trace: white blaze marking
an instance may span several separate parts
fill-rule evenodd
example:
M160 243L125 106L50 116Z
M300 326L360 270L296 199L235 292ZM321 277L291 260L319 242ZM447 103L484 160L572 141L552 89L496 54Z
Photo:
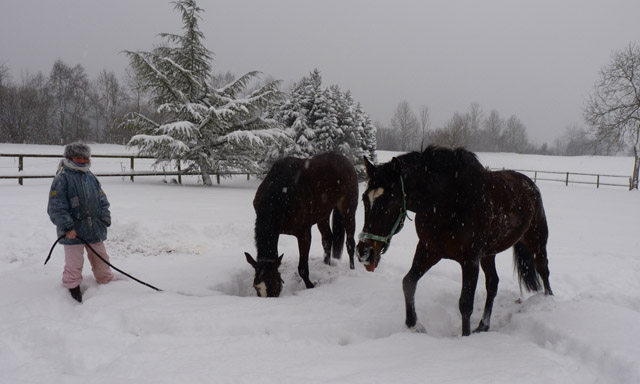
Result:
M374 190L373 190L368 193L368 197L370 205L371 206L373 206L376 199L382 195L383 195L384 191L384 189L382 188L378 188Z
M260 284L255 285L256 290L258 291L258 295L261 297L267 297L267 293L266 284L265 282L258 283Z

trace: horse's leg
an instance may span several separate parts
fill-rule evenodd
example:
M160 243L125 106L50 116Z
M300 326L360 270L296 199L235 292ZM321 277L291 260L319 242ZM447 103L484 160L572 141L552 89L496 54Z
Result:
M479 266L477 260L466 261L461 263L462 271L462 286L461 295L459 301L459 307L462 318L462 335L466 336L470 335L470 320L473 309L474 298L479 272Z
M536 216L534 220L536 224L532 228L536 235L531 248L535 250L535 257L536 269L542 280L546 296L547 295L553 295L550 285L549 278L550 273L548 266L547 249L546 249L548 237L548 227L545 213L541 201L540 201Z
M546 249L546 246L539 246L537 251L535 255L536 269L542 280L546 296L547 295L553 295L550 285L549 278L550 272L548 266L548 261Z
M299 253L299 262L298 269L299 275L303 280L307 288L313 288L314 284L310 281L309 276L309 270L308 263L309 253L311 242L311 227L310 227L297 236L298 241Z
M481 261L481 266L485 275L487 296L484 309L483 316L478 326L473 332L485 332L489 330L493 304L497 292L499 280L495 266L495 254L483 257Z
M317 226L321 234L322 241L322 245L324 250L324 263L331 266L331 259L332 239L333 235L330 227L329 216L321 218L317 223Z
M536 218L534 220L534 224L530 226L528 230L524 235L521 241L525 244L526 247L534 252L534 258L537 272L542 280L544 289L546 295L553 295L550 285L549 277L550 273L548 266L548 262L546 246L548 235L548 229L545 217L543 211L539 211Z
M347 251L349 258L349 263L350 269L354 269L355 240L354 236L356 227L355 214L357 206L357 199L353 207L351 207L346 209L342 214L344 223L344 227L346 235L346 243Z
M425 245L419 242L417 246L412 265L410 269L403 279L403 289L405 301L406 313L406 319L405 323L408 328L414 331L423 333L427 331L425 329L417 320L417 315L415 309L415 294L418 281L429 269L439 261L439 258L435 257L430 257Z

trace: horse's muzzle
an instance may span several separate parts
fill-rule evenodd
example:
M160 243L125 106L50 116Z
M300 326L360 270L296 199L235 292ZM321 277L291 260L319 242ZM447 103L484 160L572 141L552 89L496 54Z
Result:
M357 246L357 252L358 260L364 265L366 270L373 273L377 265L377 261L375 255L375 251L373 246L363 242L359 242Z

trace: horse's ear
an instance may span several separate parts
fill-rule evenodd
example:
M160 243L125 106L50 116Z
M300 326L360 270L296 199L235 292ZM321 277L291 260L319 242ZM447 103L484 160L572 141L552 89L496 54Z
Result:
M402 169L400 161L395 157L393 157L391 161L392 167L393 172L399 174L401 173L401 169Z
M369 160L366 156L363 156L365 167L366 172L367 174L370 179L374 177L376 169L376 168Z
M257 263L249 253L246 252L244 253L247 261L254 269L257 267Z

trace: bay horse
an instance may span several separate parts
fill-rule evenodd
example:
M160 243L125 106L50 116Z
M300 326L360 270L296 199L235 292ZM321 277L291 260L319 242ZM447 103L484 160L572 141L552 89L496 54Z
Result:
M344 156L335 152L327 152L308 159L286 157L275 162L257 190L253 203L256 214L255 229L255 243L257 250L257 256L255 260L249 253L245 253L246 260L255 270L253 286L260 297L277 297L281 293L283 282L278 269L284 255L279 256L277 247L280 233L297 237L299 253L298 273L307 288L315 287L309 278L308 260L311 241L311 227L316 224L321 234L324 253L324 262L329 265L331 257L341 258L346 233L346 244L349 257L350 268L354 270L355 238L355 217L358 201L358 179L353 164ZM332 213L333 228L330 228L329 220Z
M411 267L402 281L406 308L406 324L409 329L425 333L425 328L418 322L415 307L415 294L418 281L430 268L443 258L458 261L462 270L462 287L459 304L462 320L462 336L471 334L470 321L480 266L485 273L487 295L483 316L475 332L488 331L493 304L499 281L495 266L495 255L513 246L514 263L520 283L529 291L540 291L540 277L546 295L553 295L550 285L546 245L548 237L548 228L540 191L532 180L523 174L511 170L489 171L481 165L475 154L462 148L452 149L430 146L422 152L413 152L396 157L377 167L364 158L369 182L362 198L364 204L365 220L357 248L358 259L370 271L374 271L393 236L401 229L408 210L415 213L415 227L419 239Z

